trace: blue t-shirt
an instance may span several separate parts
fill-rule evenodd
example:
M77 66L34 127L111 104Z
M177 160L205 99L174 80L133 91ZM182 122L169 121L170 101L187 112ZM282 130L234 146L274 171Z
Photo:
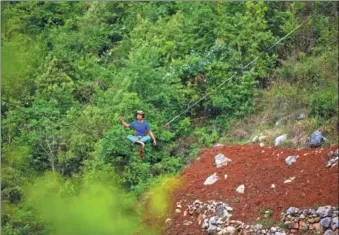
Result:
M137 122L139 121L134 121L130 123L129 122L129 127L130 127L136 130L136 135L139 136L146 136L147 131L150 131L151 130L150 126L147 121L143 120L143 122L141 123Z

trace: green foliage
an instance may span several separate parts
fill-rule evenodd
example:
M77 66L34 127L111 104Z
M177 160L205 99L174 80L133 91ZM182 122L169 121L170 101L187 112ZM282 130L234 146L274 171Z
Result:
M218 139L218 134L215 129L209 130L205 127L203 127L201 128L197 129L194 131L194 135L199 139L199 142L200 144L209 146Z
M330 119L330 118L338 115L338 92L337 87L329 85L325 89L314 92L310 95L310 107L311 115L316 116L318 116L325 120Z
M323 123L337 115L337 16L331 3L322 11L323 3L244 2L240 3L222 2L161 2L125 3L113 2L6 2L2 6L2 86L2 147L3 151L2 184L5 211L2 223L5 234L47 234L106 233L131 234L140 220L136 215L127 213L135 203L134 199L128 199L127 194L141 197L143 193L161 182L163 176L176 174L188 162L198 154L201 147L209 146L220 139L220 133L226 133L232 125L232 120L241 119L259 110L255 101L261 98L272 105L271 122L279 120L287 113L308 107L312 116ZM145 157L139 161L136 156L136 147L131 149L125 137L134 130L124 129L118 119L122 115L128 123L135 119L134 112L139 109L143 109L157 140L157 146L146 145ZM275 50L263 53L265 49L291 30L309 15L310 8L316 16ZM62 176L41 179L36 182L37 192L27 197L24 188L37 177L51 172ZM163 125L206 94L207 98L190 109L172 123L168 129ZM111 220L107 207L124 215L121 219ZM243 71L239 70L259 56L263 56ZM126 219L129 215L133 221L129 231L126 227ZM276 87L262 96L263 90L272 85ZM64 217L51 212L57 209L63 210ZM240 72L231 81L222 84L236 72ZM117 193L122 185L129 193ZM68 228L62 225L70 221L75 222ZM100 220L100 207L105 207L101 215L107 216Z
M136 213L134 205L136 203L127 196L118 188L113 186L113 182L106 182L96 179L89 181L84 181L80 184L75 184L69 180L68 184L58 176L54 175L46 175L42 178L39 178L31 187L27 194L28 202L51 227L51 234L91 234L95 233L106 234L132 234L138 231L144 234L143 228L140 225L140 219ZM74 195L64 195L64 187L69 187L69 183L79 191Z

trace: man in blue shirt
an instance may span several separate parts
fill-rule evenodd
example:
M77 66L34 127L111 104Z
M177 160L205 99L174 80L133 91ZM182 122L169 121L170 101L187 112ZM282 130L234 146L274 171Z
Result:
M322 135L323 129L322 127L320 128L316 131L312 133L310 142L310 146L313 147L319 147L323 144L325 140L328 140Z
M120 120L125 128L131 128L135 130L135 135L129 135L128 134L127 139L133 144L137 143L141 145L141 149L139 149L139 155L141 154L146 142L147 143L150 142L151 138L152 138L154 147L156 144L156 140L154 136L154 134L151 130L150 126L146 120L144 120L144 112L140 110L136 112L136 118L137 120L130 123L126 123L124 120L123 116L120 117Z

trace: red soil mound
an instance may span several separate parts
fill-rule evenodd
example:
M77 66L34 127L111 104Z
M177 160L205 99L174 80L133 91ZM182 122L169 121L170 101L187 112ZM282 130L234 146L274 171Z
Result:
M237 219L250 224L259 217L259 211L267 209L273 210L273 219L279 220L280 213L292 206L300 208L311 208L316 205L338 205L338 164L332 168L326 168L328 158L327 153L338 148L337 144L331 147L306 150L297 150L274 147L261 147L257 145L238 145L234 146L217 147L203 150L200 157L190 166L185 169L180 177L183 183L180 189L173 193L173 212L172 217L173 225L166 234L202 234L201 229L196 222L189 226L182 226L184 220L188 219L189 215L183 216L183 212L191 202L197 199L201 201L214 200L227 202L233 209L232 219ZM214 167L214 157L220 152L233 161L227 165L219 168ZM212 185L202 185L207 177L216 172L219 178L217 182ZM291 155L299 155L298 159L291 167L285 163L285 158ZM181 213L174 213L176 202L181 201L182 208ZM245 184L245 191L242 195L236 192L236 188L241 184ZM296 177L292 182L284 185L284 181L291 177ZM275 184L275 188L271 188L271 184ZM224 180L225 174L229 176Z

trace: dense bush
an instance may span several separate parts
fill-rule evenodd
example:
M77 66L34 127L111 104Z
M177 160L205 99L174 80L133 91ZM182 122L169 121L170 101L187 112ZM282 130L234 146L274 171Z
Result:
M26 204L26 194L22 189L41 175L53 171L63 177L62 196L69 197L77 195L83 182L90 182L91 177L104 179L105 186L109 188L116 184L124 187L130 195L140 196L162 176L175 174L198 153L199 148L212 145L226 132L234 119L241 119L257 110L254 102L269 85L282 82L290 84L273 95L277 103L273 109L285 112L289 102L297 103L301 107L309 106L312 115L326 120L337 115L337 92L334 80L337 67L337 17L332 3L324 8L324 3L242 2L238 3L200 2L193 3L181 2L161 3L157 2L119 3L115 2L5 2L2 6L2 66L3 70L2 95L2 194L6 207L2 222L5 234L50 234L50 224L38 219L34 210ZM122 128L119 118L122 114L127 122L134 120L134 111L143 109L157 139L158 146L147 145L144 158L140 161L136 156L136 148L131 149L125 137L134 131ZM264 51L309 15L309 10L315 13L315 17L286 41L269 52ZM181 116L165 129L164 124L182 112ZM241 69L259 55L258 61L242 71ZM188 110L184 110L206 94L206 98ZM224 83L233 73L238 73L231 81ZM312 95L299 96L298 92ZM50 218L63 220L49 214ZM277 112L276 119L283 115Z
M319 89L319 90L311 94L310 99L310 110L312 115L321 117L324 120L326 120L336 116L338 116L338 89L334 85L330 85L323 89Z

